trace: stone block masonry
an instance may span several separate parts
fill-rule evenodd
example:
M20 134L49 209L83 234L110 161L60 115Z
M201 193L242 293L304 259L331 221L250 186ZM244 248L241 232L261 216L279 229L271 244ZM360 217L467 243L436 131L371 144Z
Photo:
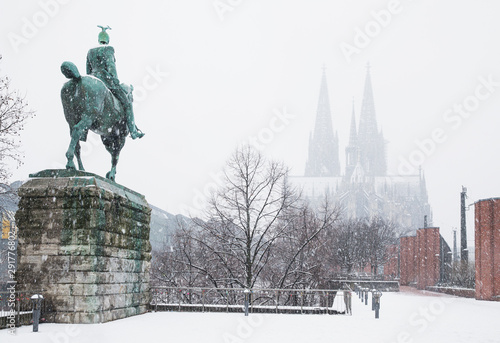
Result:
M145 313L149 303L149 271L151 256L151 246L149 240L151 210L143 196L111 181L90 173L64 170L47 170L33 175L19 190L20 202L16 217L19 234L17 282L17 290L37 291L42 290L45 298L47 311L43 314L48 322L63 323L100 323Z
M493 300L500 301L500 198L489 199L481 200L475 203L475 269L476 299L481 300Z

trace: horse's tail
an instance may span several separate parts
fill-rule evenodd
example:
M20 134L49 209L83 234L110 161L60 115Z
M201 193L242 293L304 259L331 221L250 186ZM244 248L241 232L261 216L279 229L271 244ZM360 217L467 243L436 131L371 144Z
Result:
M78 70L78 69L74 63L67 61L66 61L62 63L61 67L61 71L68 79L79 80L81 79L81 76Z

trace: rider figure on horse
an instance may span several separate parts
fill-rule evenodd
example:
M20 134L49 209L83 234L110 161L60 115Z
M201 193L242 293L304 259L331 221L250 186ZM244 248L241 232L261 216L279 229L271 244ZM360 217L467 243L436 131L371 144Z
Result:
M98 26L103 30L99 34L98 39L101 46L89 50L87 57L87 74L94 76L100 79L120 102L124 109L128 128L132 139L141 138L145 135L135 124L134 115L131 101L128 99L126 91L120 86L120 81L118 80L115 63L114 48L108 45L109 41L109 36L106 31L109 27Z

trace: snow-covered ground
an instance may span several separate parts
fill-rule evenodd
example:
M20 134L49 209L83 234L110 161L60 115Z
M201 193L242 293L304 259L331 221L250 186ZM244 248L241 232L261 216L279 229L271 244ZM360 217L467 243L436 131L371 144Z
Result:
M103 324L85 325L41 324L38 333L32 333L32 327L17 328L15 335L10 335L7 330L0 330L0 342L5 343L15 342L96 343L179 342L183 343L256 342L260 343L273 342L299 343L320 342L382 342L386 343L433 342L445 343L450 342L500 342L500 302L488 302L454 297L428 292L421 294L402 292L398 293L384 293L381 300L380 319L375 319L370 305L366 306L353 294L353 316L333 315L299 315L253 314L247 317L240 313L152 313Z

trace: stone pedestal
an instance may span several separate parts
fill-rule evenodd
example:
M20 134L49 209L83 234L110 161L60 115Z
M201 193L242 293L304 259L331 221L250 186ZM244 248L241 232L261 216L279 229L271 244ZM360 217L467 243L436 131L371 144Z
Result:
M90 173L64 170L47 170L33 175L19 190L20 201L16 219L19 232L17 290L42 291L46 304L45 317L48 322L65 323L94 323L105 322L147 312L149 300L149 270L151 255L151 246L149 240L151 210L143 196L111 181Z

